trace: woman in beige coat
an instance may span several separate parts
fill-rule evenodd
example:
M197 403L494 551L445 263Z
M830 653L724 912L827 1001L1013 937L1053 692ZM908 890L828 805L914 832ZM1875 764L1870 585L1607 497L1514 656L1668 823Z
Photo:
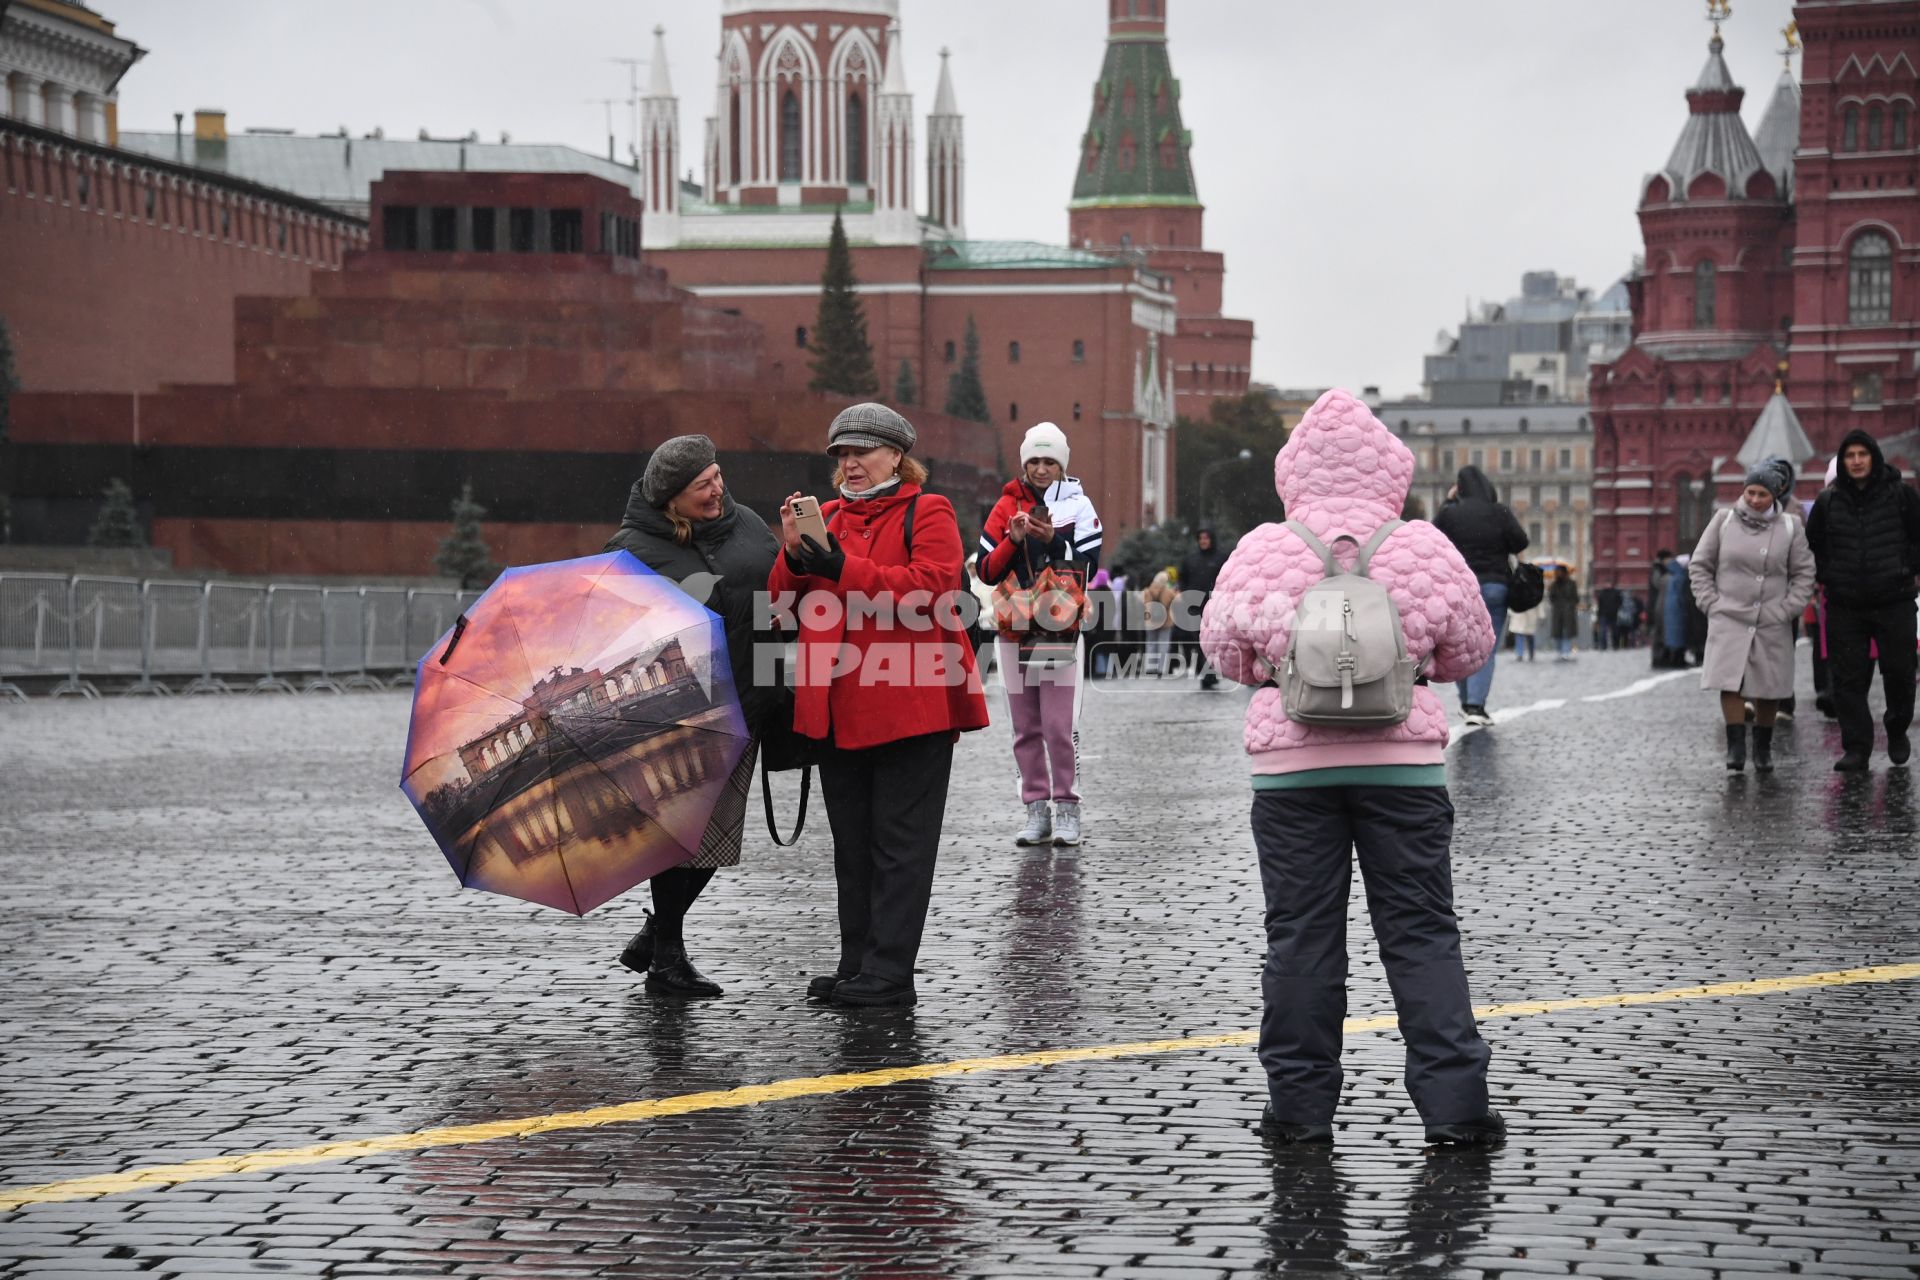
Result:
M1754 702L1753 754L1756 771L1772 771L1771 744L1779 700L1792 695L1794 680L1793 623L1812 596L1816 566L1801 521L1782 507L1793 486L1794 467L1783 459L1771 458L1756 464L1748 473L1746 486L1732 508L1711 518L1687 568L1694 598L1708 617L1708 633L1702 664L1702 688L1720 691L1729 770L1744 770L1747 756L1746 700Z

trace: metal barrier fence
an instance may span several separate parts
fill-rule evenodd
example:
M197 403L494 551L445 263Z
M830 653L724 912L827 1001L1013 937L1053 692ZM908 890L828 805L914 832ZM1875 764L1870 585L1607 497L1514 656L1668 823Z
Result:
M441 588L329 586L0 573L0 697L26 697L17 680L53 681L50 694L99 697L99 682L111 682L130 694L265 692L335 692L410 683L415 662L480 594Z

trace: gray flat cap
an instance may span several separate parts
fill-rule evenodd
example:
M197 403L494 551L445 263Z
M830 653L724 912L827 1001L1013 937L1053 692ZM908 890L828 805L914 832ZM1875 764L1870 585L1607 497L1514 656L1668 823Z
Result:
M649 505L660 510L718 459L714 442L703 433L674 437L662 443L650 456L642 478L642 496Z
M915 429L902 415L885 405L873 402L865 402L850 406L839 413L830 425L827 449L830 454L835 447L848 446L864 449L887 445L909 453L918 438Z

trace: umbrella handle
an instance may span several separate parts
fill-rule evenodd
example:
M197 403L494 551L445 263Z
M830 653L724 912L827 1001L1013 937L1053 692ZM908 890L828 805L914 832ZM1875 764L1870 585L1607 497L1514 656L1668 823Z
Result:
M468 626L468 617L463 613L457 619L453 629L453 633L446 648L440 656L438 664L445 666Z

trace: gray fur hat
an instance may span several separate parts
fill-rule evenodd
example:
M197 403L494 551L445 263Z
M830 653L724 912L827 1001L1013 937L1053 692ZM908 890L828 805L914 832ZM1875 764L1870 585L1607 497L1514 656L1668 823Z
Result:
M873 402L863 402L844 409L834 419L829 429L827 450L830 454L836 447L847 446L864 450L882 446L892 447L909 453L917 440L916 430L902 415L885 405Z
M664 509L669 502L717 460L716 449L712 440L704 434L691 434L674 437L662 443L650 455L641 482L642 496L647 503L657 509Z
M1780 457L1769 457L1759 461L1750 468L1745 479L1745 484L1762 486L1772 493L1777 503L1781 502L1791 492L1795 478L1795 469L1791 463Z

